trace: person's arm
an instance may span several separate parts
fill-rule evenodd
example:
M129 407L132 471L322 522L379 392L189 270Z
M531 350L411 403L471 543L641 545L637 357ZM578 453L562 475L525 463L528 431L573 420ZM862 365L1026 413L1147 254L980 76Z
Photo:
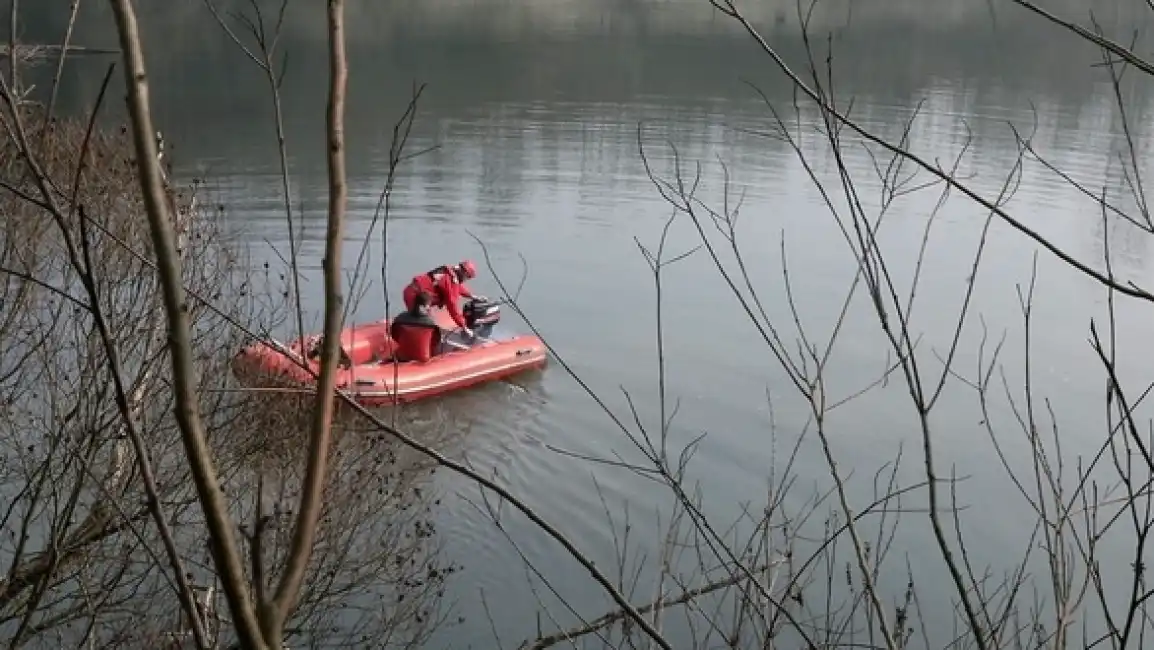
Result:
M446 278L438 285L444 298L445 307L449 313L450 316L457 326L461 328L466 328L466 323L457 300L458 297L456 289Z
M459 290L459 294L467 298L472 298L476 296L467 285L461 282L458 286Z
M447 302L446 307L452 319L458 327L467 329L466 322L456 299Z

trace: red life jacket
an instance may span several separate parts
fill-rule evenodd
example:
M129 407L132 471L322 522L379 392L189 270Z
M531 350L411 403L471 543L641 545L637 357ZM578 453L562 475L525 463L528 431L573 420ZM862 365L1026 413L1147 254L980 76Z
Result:
M443 265L413 277L412 283L416 285L420 291L428 294L430 301L429 307L443 306L447 299L456 297L455 292L451 291L459 284L459 280L454 270L448 265ZM445 296L446 290L452 292L449 296Z
M444 307L458 327L466 327L465 320L458 303L464 287L454 268L449 265L443 265L425 273L415 276L405 291L409 296L405 298L407 305L411 305L410 299L418 293L425 293L428 298L428 307Z

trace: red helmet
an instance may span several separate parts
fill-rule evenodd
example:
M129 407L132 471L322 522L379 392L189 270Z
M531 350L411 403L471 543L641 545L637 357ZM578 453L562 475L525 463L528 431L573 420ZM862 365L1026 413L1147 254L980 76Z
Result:
M458 268L463 275L468 278L471 279L476 277L476 266L472 260L464 260L458 264Z

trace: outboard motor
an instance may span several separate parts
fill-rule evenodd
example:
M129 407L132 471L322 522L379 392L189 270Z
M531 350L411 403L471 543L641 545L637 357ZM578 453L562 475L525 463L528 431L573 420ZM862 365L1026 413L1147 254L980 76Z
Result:
M466 323L478 336L489 338L494 327L500 319L500 307L498 302L486 300L482 301L474 299L465 303L462 310Z

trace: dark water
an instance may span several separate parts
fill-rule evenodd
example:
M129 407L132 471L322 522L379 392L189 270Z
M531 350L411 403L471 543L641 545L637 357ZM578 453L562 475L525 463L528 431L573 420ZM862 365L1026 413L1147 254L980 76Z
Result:
M670 211L645 174L638 151L637 122L646 122L648 155L659 174L671 171L670 138L686 165L703 164L702 198L720 206L724 159L736 194L744 193L740 240L765 308L794 337L782 276L783 246L795 300L809 335L824 343L838 316L856 268L843 239L793 152L781 143L742 131L769 128L771 117L745 80L758 84L783 112L791 114L789 88L768 59L702 2L540 5L433 2L438 9L352 7L349 128L350 221L345 258L351 267L362 245L386 172L391 131L414 83L427 83L408 150L438 147L401 169L389 229L388 290L395 305L405 278L435 264L483 254L469 232L483 240L504 283L517 286L522 254L530 269L519 304L551 344L621 417L629 418L621 387L631 392L647 425L657 422L653 280L633 238L653 246ZM818 28L836 30L837 87L864 126L894 139L917 102L925 102L911 137L914 151L947 163L972 136L963 169L977 190L994 197L1018 155L1013 122L1052 163L1091 186L1124 190L1116 156L1125 142L1098 54L1003 2L944 3L936 14L919 3L892 3L847 17L845 8L828 10ZM702 251L667 270L665 303L668 393L681 404L671 435L680 443L708 431L692 467L713 518L723 525L738 515L742 501L763 499L768 473L807 425L808 411ZM473 464L492 472L606 567L613 564L613 542L592 475L617 519L628 501L637 547L654 556L662 534L652 513L669 508L669 495L627 472L572 458L555 450L606 457L629 450L622 433L557 363L519 388L497 384L429 408L456 411L469 430L464 449ZM184 1L170 14L146 8L156 114L183 173L209 176L234 219L257 245L287 246L276 154L265 86L256 69L222 38L199 2ZM1087 340L1090 318L1103 316L1104 291L1040 253L1032 342L1036 390L1052 399L1066 454L1084 453L1101 442L1102 375ZM485 596L505 645L532 633L537 605L516 549L476 507L478 490L464 481L442 477L447 494L441 527L448 552L465 565L450 594L465 623L447 632L446 642L493 647L481 598ZM952 382L935 414L936 452L942 471L971 476L958 496L983 532L973 546L976 560L1006 571L1025 545L1024 504L1004 479L973 391ZM323 7L291 9L290 72L284 91L296 203L306 209L306 293L314 325L319 321L319 261L325 204ZM1151 281L1145 238L1117 223L1106 223L1086 198L1039 164L1028 164L1010 207L1015 215L1097 269L1108 241L1116 272L1141 283ZM985 215L979 207L955 195L934 216L912 328L922 337L924 362L936 376L932 353L949 347ZM975 375L983 319L992 340L1007 336L1003 353L1011 388L1021 375L1022 331L1017 289L1029 283L1035 247L1025 237L996 222L990 231L971 311L957 354L957 372ZM922 454L905 387L895 376L890 383L835 411L827 424L841 467L855 472L853 493L865 499L874 473L904 445L906 476L915 481ZM854 300L827 373L827 395L835 401L870 384L891 360L864 295ZM503 523L526 557L586 616L598 615L608 602L557 545L510 512ZM938 188L907 196L893 205L882 236L893 270L907 286ZM1141 335L1149 309L1125 307L1119 336L1129 345L1121 370L1136 383L1147 379L1151 350ZM791 3L759 12L765 32L796 63L802 51ZM800 500L831 482L811 432L797 464ZM370 236L367 274L373 283L355 311L358 320L382 316L380 233ZM1021 460L1025 445L1000 387L992 408L1009 455ZM878 202L872 162L860 147L850 147L845 159L872 211ZM899 548L928 572L924 516L914 514ZM1130 115L1143 152L1150 108L1142 87L1126 80ZM810 134L806 150L818 174L836 183L829 150ZM688 220L672 228L670 247L676 254L700 243ZM1095 7L1107 29L1131 17L1117 2ZM91 97L97 81L76 71L69 102ZM489 271L474 283L483 294L500 294ZM904 587L904 561L885 584ZM552 603L553 615L570 622L573 615Z

